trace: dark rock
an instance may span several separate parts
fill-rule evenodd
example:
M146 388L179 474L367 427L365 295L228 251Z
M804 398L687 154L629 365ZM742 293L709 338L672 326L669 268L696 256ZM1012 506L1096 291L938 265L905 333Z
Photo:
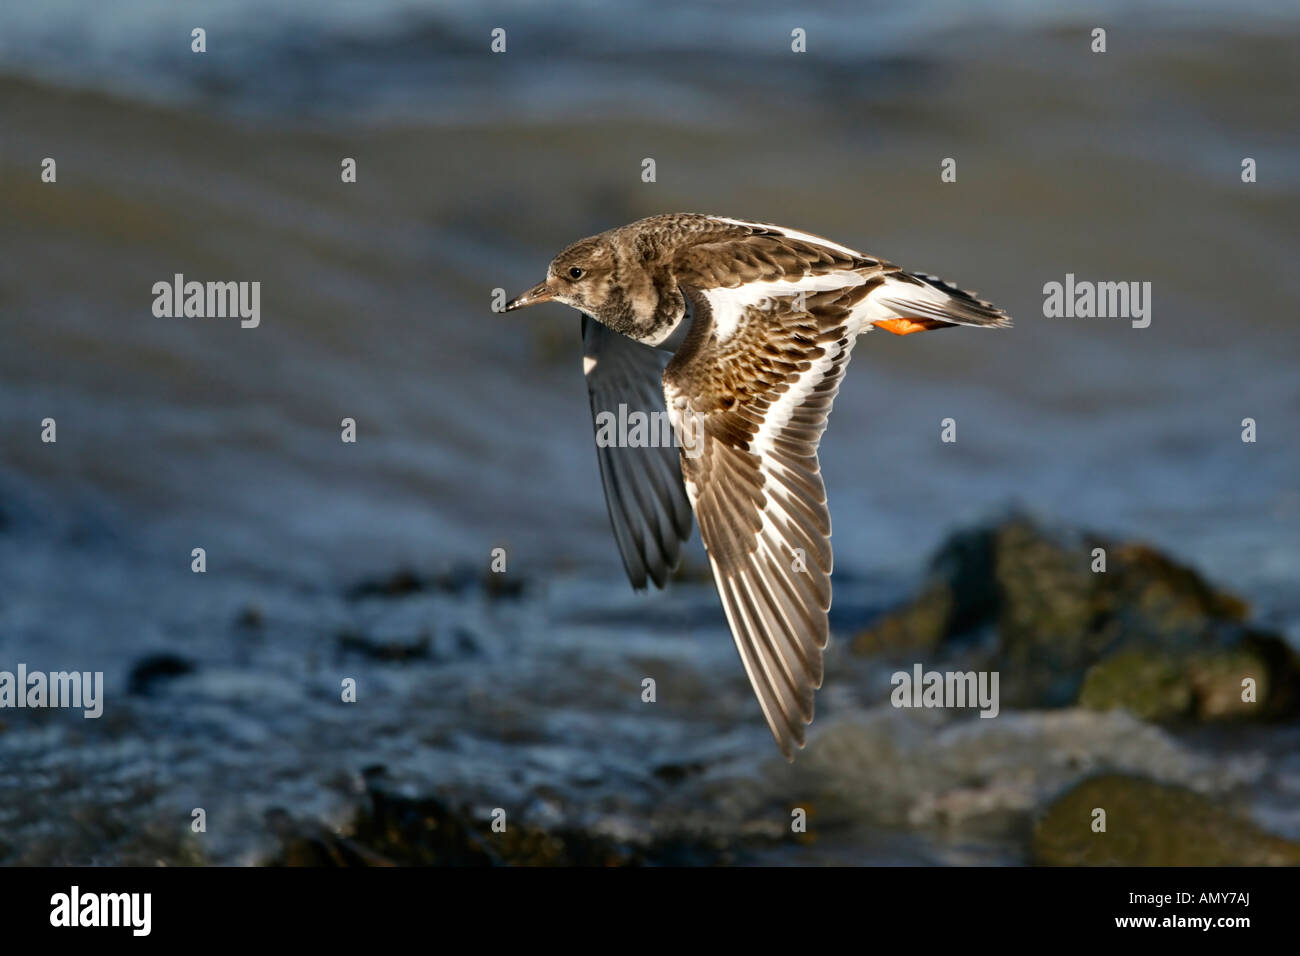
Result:
M341 633L337 636L336 643L340 655L355 653L372 660L387 662L398 662L414 660L427 660L432 657L431 640L427 632L411 640L381 640L365 636L358 632L349 630Z
M725 848L701 841L668 839L639 843L625 842L569 825L545 828L508 819L505 832L493 832L490 820L480 820L438 794L415 799L391 793L381 784L382 772L365 774L370 805L358 811L346 837L315 824L293 820L281 811L268 820L281 841L281 849L267 865L342 866L398 865L477 866L623 866L712 864L731 861Z
M392 862L375 852L314 822L294 820L284 809L276 808L266 812L265 818L269 831L281 841L281 854L268 865L316 867L378 866L394 866Z
M1146 720L1170 722L1184 720L1284 719L1297 712L1297 697L1300 687L1288 649L1273 635L1249 632L1233 646L1191 652L1171 653L1137 648L1115 652L1088 669L1079 698L1081 706L1100 710L1123 708ZM1245 699L1243 682L1247 678L1255 680L1254 700Z
M488 571L483 578L483 589L489 598L517 600L523 596L526 590L525 582L517 576L509 576L504 573L496 573Z
M486 588L494 587L494 583L491 579L503 575L494 575L489 572L480 573L478 569L462 564L445 567L426 579L424 589L446 594L461 596L472 593L480 584Z
M136 662L128 676L127 692L131 695L147 695L153 692L163 681L192 673L197 668L193 662L169 653L160 653L147 656Z
M1086 673L1079 700L1081 705L1095 710L1126 709L1143 720L1175 720L1191 718L1194 708L1194 692L1182 661L1171 658L1160 651L1133 649L1119 651L1091 667Z
M517 599L526 592L527 584L518 576L478 569L469 564L458 564L429 575L422 575L410 569L401 569L385 577L361 581L344 592L347 599L354 601L370 598L399 598L421 593L435 592L460 596L479 590L490 599Z
M1155 719L1244 717L1275 718L1300 713L1300 663L1280 636L1246 627L1246 603L1211 586L1193 570L1140 543L1115 541L1098 535L1049 531L1018 515L996 525L956 533L937 553L918 598L883 616L852 640L856 653L926 653L956 639L991 628L997 632L998 652L989 665L1000 669L1002 698L1008 706L1064 706L1082 701L1096 707L1142 704L1141 711ZM1241 678L1256 678L1259 704L1241 704ZM1105 549L1107 571L1092 571L1095 548ZM1091 683L1085 700L1080 696L1086 681Z
M401 569L386 577L359 582L347 591L346 595L349 600L359 600L369 597L399 597L417 593L425 589L427 583L414 572L408 569Z
M696 761L687 763L673 763L661 765L655 768L653 772L656 778L666 783L673 785L677 784L692 776L702 773L708 767L704 763Z
M1267 833L1191 790L1115 773L1086 779L1055 800L1035 825L1031 845L1031 861L1037 865L1218 866L1300 865L1300 845ZM1094 832L1094 810L1105 810L1106 832Z
M264 626L264 615L256 605L249 604L244 606L237 615L234 624L236 629L247 632L260 632Z
M915 600L878 618L872 625L858 633L852 640L851 648L857 654L894 654L905 651L928 652L935 650L941 643L955 633L964 633L968 628L958 628L954 622L956 596L952 588L932 580Z

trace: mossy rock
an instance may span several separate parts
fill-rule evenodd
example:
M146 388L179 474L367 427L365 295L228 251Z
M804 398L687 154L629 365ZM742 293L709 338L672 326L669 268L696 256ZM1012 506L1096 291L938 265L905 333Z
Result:
M1086 779L1053 802L1034 826L1030 859L1037 865L1128 866L1233 866L1300 865L1300 845L1264 831L1192 790L1116 773ZM1105 832L1094 832L1097 809L1105 810Z
M1078 703L1093 710L1125 709L1142 719L1159 722L1227 720L1282 719L1295 713L1298 684L1289 650L1279 639L1266 634L1250 633L1233 646L1220 649L1172 654L1144 649L1122 650L1104 659L1087 670Z
M1186 663L1146 650L1123 650L1088 668L1079 697L1079 705L1090 710L1107 710L1124 709L1146 721L1168 721L1191 717L1194 704L1191 685L1187 682Z
M929 651L938 647L952 631L952 619L955 603L953 592L942 584L932 583L929 589L914 601L878 619L869 627L855 635L851 643L852 652L859 654L890 654L908 650Z
M279 850L265 862L272 866L350 867L389 866L575 866L714 865L738 862L736 850L708 838L663 837L632 843L569 824L548 828L512 821L500 832L468 810L434 794L414 799L388 791L373 773L367 781L369 805L359 809L344 833L337 833L311 820L296 820L281 810L268 814L268 823L281 842Z
M1121 651L1092 666L1086 673L1079 699L1080 705L1095 710L1125 709L1143 720L1163 721L1191 718L1194 707L1194 695L1185 673L1186 667L1184 662L1171 659L1159 653L1145 650Z
M1196 572L1142 543L1116 541L1090 534L1046 529L1024 516L1014 516L1002 522L953 534L935 556L918 598L879 618L850 642L854 653L931 652L968 633L996 629L1002 701L1010 707L1072 706L1080 701L1085 681L1092 680L1085 705L1096 707L1122 706L1155 719L1197 718L1206 720L1285 716L1300 713L1300 664L1280 637L1252 630L1242 623L1249 610L1243 601L1210 585ZM1240 676L1256 677L1260 707L1240 702ZM1105 570L1095 570L1097 548L1104 550ZM1131 651L1136 657L1114 657Z

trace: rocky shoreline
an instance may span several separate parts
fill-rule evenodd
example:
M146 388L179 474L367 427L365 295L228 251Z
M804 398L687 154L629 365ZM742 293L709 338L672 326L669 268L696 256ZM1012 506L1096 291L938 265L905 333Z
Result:
M1216 727L1246 743L1257 733L1290 733L1300 704L1300 663L1283 635L1252 625L1246 604L1150 546L1085 533L1051 530L1019 515L954 534L936 553L915 597L876 617L846 644L851 656L876 669L915 661L999 670L1003 679L1003 728L965 745L976 762L935 797L920 783L892 795L872 788L870 770L855 771L866 736L898 750L877 763L904 767L914 760L943 765L957 735L977 733L983 722L937 717L919 729L877 709L867 731L832 719L794 765L831 794L839 787L857 792L819 801L798 800L798 788L779 785L712 832L698 820L715 811L706 780L726 778L728 770L701 762L656 774L666 788L683 787L679 805L692 824L674 832L670 799L657 825L621 835L583 827L573 807L517 823L506 810L451 791L412 795L395 787L381 766L365 771L365 798L350 821L337 831L278 811L273 822L281 847L263 861L268 865L647 865L740 864L784 859L779 848L832 843L853 828L861 810L879 825L931 835L953 830L959 840L977 840L983 830L1020 846L1011 860L1046 865L1300 865L1300 844L1253 823L1241 787L1209 782L1195 745L1179 736L1200 727ZM1040 748L1053 773L1037 772L1034 786L1017 786L1011 748ZM812 825L803 834L787 832L788 806L805 807ZM1135 756L1106 761L1107 740L1133 742ZM1052 741L1089 735L1090 726L1097 737L1096 750ZM1267 773L1267 755L1237 774L1254 780ZM407 593L402 588L366 588L366 594ZM1150 776L1141 772L1142 754L1150 754ZM907 757L907 736L915 736L914 758Z

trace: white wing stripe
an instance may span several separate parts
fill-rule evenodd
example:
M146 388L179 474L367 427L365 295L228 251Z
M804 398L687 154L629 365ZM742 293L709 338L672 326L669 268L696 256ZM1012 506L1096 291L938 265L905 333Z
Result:
M825 354L811 364L810 368L770 406L752 444L752 450L761 455L766 463L774 441L789 422L795 411L825 378L826 374L841 356L846 363L855 340L854 334L846 333L847 339L846 345L842 348L835 343L827 343Z
M863 285L867 280L861 273L843 270L818 275L808 275L796 280L763 280L750 282L735 288L712 288L703 293L709 301L714 324L714 332L719 342L725 342L735 333L741 318L748 309L762 306L770 299L802 293L811 294Z

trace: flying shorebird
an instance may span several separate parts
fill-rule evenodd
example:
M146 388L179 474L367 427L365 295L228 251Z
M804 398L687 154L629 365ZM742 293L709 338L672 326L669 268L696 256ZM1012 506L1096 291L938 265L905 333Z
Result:
M830 519L816 450L857 336L876 327L899 335L956 325L1008 327L1006 313L937 277L916 273L811 234L779 226L698 214L669 214L648 218L575 242L551 261L545 280L506 305L506 312L553 300L580 311L585 369L593 417L622 405L647 415L667 409L681 447L597 443L601 475L614 534L633 588L662 587L677 564L694 512L733 639L770 729L788 761L803 743L822 679L831 595Z

